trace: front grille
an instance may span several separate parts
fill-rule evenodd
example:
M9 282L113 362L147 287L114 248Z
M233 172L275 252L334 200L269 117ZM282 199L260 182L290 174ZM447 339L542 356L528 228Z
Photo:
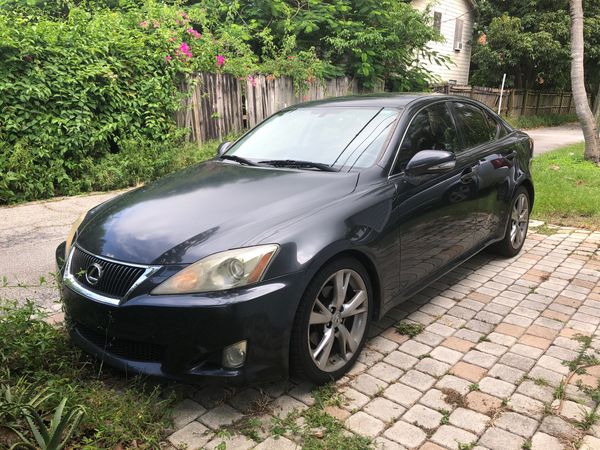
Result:
M82 285L94 292L115 298L123 298L138 278L144 273L145 269L140 267L131 266L101 259L82 250L75 246L70 264L70 272L77 280ZM85 274L93 264L98 264L102 269L102 273L95 285L90 284Z
M81 336L106 352L129 360L144 362L158 362L162 360L164 355L164 346L145 342L141 342L118 338L111 337L99 330L94 330L80 324L76 324L75 329Z

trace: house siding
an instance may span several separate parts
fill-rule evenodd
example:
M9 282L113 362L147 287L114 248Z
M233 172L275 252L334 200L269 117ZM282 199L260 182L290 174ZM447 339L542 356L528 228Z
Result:
M474 13L472 3L467 0L445 0L441 2L433 2L429 0L412 0L412 6L423 12L429 4L432 17L435 11L441 13L441 33L445 38L445 42L430 42L429 47L440 54L448 57L452 60L447 67L425 60L418 63L438 77L441 82L454 82L458 84L468 84L471 54L471 45L474 20ZM463 19L462 37L463 49L459 51L454 50L456 19Z

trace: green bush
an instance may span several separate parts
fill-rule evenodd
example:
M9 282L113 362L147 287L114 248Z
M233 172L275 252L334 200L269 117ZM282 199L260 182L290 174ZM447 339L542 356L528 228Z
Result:
M217 142L212 142L199 148L196 144L174 145L153 143L148 141L140 143L131 140L123 142L121 150L118 154L109 154L102 158L95 166L90 178L92 189L98 191L117 189L136 185L156 179L188 166L216 156Z
M147 0L141 4L131 3L117 9L87 5L40 9L16 6L0 8L0 111L0 204L79 193L96 189L112 189L150 180L205 157L210 151L192 151L182 143L185 131L177 128L174 117L186 93L179 90L189 75L196 72L223 72L242 77L260 71L256 56L246 43L247 34L241 26L216 23L203 8L187 8ZM304 63L298 77L321 76L322 63L309 52L298 56ZM268 69L287 75L286 57L269 60Z
M550 114L544 115L506 117L506 120L514 127L518 129L530 129L535 128L556 126L577 121L577 116L574 114Z

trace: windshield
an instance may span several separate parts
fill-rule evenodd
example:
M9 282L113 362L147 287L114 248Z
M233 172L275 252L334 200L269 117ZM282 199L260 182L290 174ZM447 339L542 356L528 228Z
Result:
M308 161L321 164L362 168L370 167L376 162L399 113L397 109L342 107L317 107L313 108L302 108L284 111L276 114L248 133L225 153L256 161L287 160Z

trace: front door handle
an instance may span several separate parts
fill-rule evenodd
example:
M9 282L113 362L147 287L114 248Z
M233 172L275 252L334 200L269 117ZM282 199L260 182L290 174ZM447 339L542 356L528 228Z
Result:
M461 176L460 180L464 183L470 183L473 179L475 175L472 169L466 169Z

